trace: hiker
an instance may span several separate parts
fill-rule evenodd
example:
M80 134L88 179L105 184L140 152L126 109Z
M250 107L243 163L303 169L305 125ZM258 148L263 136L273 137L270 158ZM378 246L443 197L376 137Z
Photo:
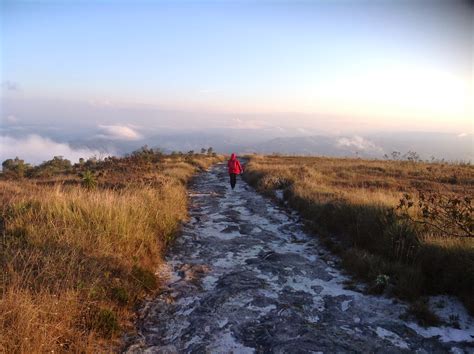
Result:
M243 169L240 163L235 154L236 153L232 153L230 158L228 161L228 169L230 178L230 182L232 189L234 189L236 184L236 179L237 175L243 173Z

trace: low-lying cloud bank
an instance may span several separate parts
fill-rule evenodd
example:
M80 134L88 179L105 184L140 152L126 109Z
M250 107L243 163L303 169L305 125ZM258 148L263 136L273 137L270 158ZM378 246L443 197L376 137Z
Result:
M62 156L72 162L77 162L81 157L86 159L95 156L100 157L110 155L100 151L82 148L76 149L67 144L56 142L48 138L45 138L38 135L29 135L29 136L18 138L7 136L0 136L0 160L3 161L10 158L18 157L29 163L38 164L51 159L55 156Z

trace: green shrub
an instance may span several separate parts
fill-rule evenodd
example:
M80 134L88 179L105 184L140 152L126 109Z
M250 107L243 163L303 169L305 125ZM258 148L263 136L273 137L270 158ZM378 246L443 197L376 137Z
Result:
M93 324L93 327L98 331L105 337L110 337L116 332L120 329L116 313L112 309L102 308L97 311Z
M111 298L115 301L120 305L125 305L128 303L129 299L129 295L126 289L122 287L113 287L111 290Z
M132 276L139 284L142 288L149 291L157 288L157 280L155 275L151 272L139 266L133 266L132 271Z
M81 176L82 181L82 185L86 188L91 189L95 188L97 185L97 181L95 176L93 172L89 170L86 170Z

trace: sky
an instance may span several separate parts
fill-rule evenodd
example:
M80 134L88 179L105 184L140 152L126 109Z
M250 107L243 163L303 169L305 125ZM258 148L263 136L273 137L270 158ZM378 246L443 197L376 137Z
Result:
M77 132L100 138L137 140L150 133L185 130L251 130L255 133L271 130L285 135L326 133L330 134L402 131L473 133L473 61L474 5L468 1L393 0L235 1L105 1L26 1L0 0L0 76L1 82L0 135L16 138L38 131L48 138L63 142L74 138Z

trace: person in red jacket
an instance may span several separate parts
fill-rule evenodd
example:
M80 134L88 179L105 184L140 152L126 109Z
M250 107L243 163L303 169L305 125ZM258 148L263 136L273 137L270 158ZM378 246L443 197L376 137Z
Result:
M230 182L232 189L234 189L236 184L236 179L237 175L243 173L243 169L239 161L234 153L232 153L227 165L228 165L228 169L230 178Z

